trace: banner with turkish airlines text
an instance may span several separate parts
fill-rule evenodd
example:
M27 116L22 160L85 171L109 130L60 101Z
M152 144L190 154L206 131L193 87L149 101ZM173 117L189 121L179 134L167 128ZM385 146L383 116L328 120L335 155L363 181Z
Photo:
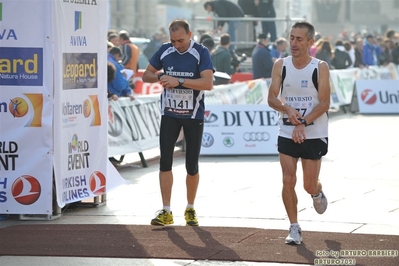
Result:
M107 31L107 1L103 0L90 1L53 1L52 20L55 47L54 60L54 68L55 72L54 81L55 96L54 111L54 166L58 206L62 207L66 204L102 195L124 181L119 175L113 176L108 176L107 133L107 99L106 95L107 87L107 75L106 68L107 62L106 43L102 44Z
M52 54L50 18L51 9L48 1L28 1L0 0L0 158L0 214L52 214L52 98L53 94L52 87L53 83Z

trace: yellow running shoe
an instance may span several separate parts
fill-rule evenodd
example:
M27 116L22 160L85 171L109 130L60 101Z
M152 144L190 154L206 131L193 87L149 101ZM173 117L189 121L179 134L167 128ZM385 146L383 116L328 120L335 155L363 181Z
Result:
M161 226L173 224L174 223L173 219L173 215L171 211L170 213L164 209L163 209L157 212L157 216L153 219L151 221L151 225L161 225Z
M185 213L185 218L187 227L188 226L197 226L199 225L198 222L195 210L192 208L186 208Z

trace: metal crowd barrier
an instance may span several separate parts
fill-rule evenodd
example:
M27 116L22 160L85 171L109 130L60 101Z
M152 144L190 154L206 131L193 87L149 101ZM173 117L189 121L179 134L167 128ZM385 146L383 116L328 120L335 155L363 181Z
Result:
M228 21L251 22L266 21L285 22L287 23L285 31L285 35L288 36L288 33L292 22L302 21L306 21L306 17L291 18L290 16L282 17L271 18L259 17L246 16L244 17L229 17L199 16L195 16L195 14L192 18L192 26L191 26L194 30L196 27L196 23L199 21L204 21L216 23L214 22L219 21L224 21L228 22ZM237 41L233 42L230 43L237 45L243 44L241 45L256 45L257 43L258 42L250 41Z

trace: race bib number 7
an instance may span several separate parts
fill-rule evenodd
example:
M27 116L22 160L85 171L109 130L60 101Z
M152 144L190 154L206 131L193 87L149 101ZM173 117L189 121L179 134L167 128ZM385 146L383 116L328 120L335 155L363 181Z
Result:
M283 104L293 107L295 109L304 117L308 114L313 110L313 103L311 99L311 97L309 97L309 100L301 101L287 101ZM284 125L288 125L293 126L293 125L289 119L287 114L283 114L282 120ZM301 97L301 99L305 99L308 97Z

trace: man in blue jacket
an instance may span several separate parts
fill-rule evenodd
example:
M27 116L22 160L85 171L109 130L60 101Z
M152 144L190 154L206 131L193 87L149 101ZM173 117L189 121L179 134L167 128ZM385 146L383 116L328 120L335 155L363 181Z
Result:
M367 35L365 42L364 40L363 52L362 56L363 62L366 66L374 66L378 65L378 61L379 57L382 52L382 51L381 47L376 44L376 41L373 35Z
M134 97L132 94L132 90L127 79L125 77L123 73L125 67L118 62L122 55L120 48L116 47L112 47L108 55L107 61L111 63L115 66L116 71L115 72L115 77L112 81L108 83L108 91L109 97L116 101L120 97L130 97L133 101Z
M273 61L271 56L270 51L268 48L268 39L266 35L266 34L261 33L263 34L259 34L258 39L258 43L255 47L252 53L252 61L253 79L266 78L271 78L271 74L273 66Z

